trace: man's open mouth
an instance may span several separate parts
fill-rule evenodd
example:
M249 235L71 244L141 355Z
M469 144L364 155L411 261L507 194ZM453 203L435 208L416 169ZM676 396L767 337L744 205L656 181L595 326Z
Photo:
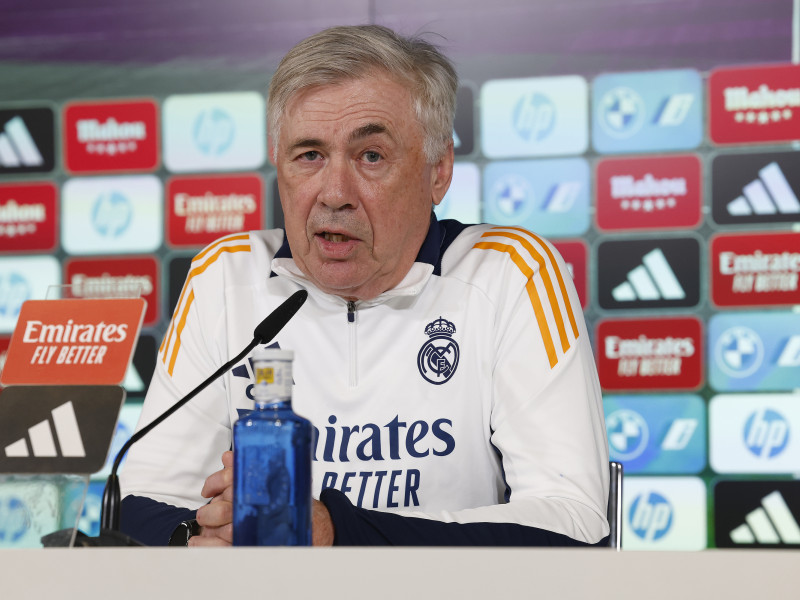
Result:
M343 234L338 233L322 232L322 236L326 241L333 242L344 242L349 241L353 239Z

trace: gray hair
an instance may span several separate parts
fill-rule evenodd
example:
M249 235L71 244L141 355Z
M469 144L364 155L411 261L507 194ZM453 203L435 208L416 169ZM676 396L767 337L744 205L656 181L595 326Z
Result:
M457 82L457 75L451 62L433 45L417 36L404 37L385 27L376 25L332 27L306 38L291 49L281 61L270 83L267 110L268 131L276 149L282 119L288 103L295 94L309 88L365 77L379 70L409 85L416 115L425 132L424 149L426 160L435 165L443 156L452 140Z

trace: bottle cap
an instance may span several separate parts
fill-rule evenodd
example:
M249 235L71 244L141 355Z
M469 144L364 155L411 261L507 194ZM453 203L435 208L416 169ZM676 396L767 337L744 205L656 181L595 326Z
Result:
M259 348L254 351L252 357L253 361L274 360L293 360L294 353L293 350L285 350L277 348Z

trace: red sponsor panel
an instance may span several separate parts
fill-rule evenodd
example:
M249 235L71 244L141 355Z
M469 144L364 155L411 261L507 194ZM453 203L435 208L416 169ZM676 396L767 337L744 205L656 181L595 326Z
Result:
M167 186L168 201L166 214L168 243L175 247L202 247L222 236L243 231L262 229L264 225L263 181L259 175L203 177L176 177L169 180Z
M561 255L569 270L574 282L582 308L586 308L588 302L587 289L587 248L585 243L580 241L561 241L552 243Z
M153 101L140 99L108 102L77 102L66 105L63 114L65 166L68 171L75 173L129 172L152 171L158 166L159 156L158 144L159 132L157 104Z
M123 257L125 258L101 259L78 258L66 260L64 267L64 283L72 286L71 297L78 298L109 298L130 297L140 293L147 303L144 319L144 326L156 325L160 317L158 308L160 304L160 284L159 265L154 257Z
M695 390L701 386L703 374L703 349L702 324L698 318L654 318L631 320L604 320L598 324L595 338L599 376L602 387L607 390Z
M0 252L22 252L49 251L55 248L57 241L57 189L52 183L0 184Z
M755 234L718 235L711 238L710 249L712 300L717 306L724 307L800 305L800 288L798 280L800 276L800 233L784 232L766 232Z
M712 71L709 77L710 138L716 144L752 143L800 140L800 65L786 65L756 67L726 68Z
M596 210L597 226L603 230L630 230L684 228L694 228L701 222L702 192L701 160L695 155L659 156L641 158L603 159L597 165Z
M9 347L1 379L3 385L76 385L80 384L115 385L122 383L131 360L140 329L145 303L141 298L97 299L29 300L23 304Z

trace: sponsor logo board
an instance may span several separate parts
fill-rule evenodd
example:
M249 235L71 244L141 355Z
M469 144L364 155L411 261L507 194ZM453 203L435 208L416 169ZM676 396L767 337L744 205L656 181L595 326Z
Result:
M702 325L699 319L693 318L662 318L656 319L603 320L597 326L596 341L598 370L602 388L610 390L698 389L702 383L703 373L703 348Z
M159 248L163 240L163 192L160 180L152 175L113 177L79 178L67 180L62 189L62 245L69 254L105 254L151 252Z
M18 325L14 331L2 375L3 386L41 384L68 385L81 384L114 385L122 382L133 352L146 304L142 298L115 299L94 299L32 300L25 302L20 313Z
M717 482L714 488L714 505L715 545L719 548L800 548L800 481L773 480Z
M482 149L486 156L493 159L515 157L576 154L582 154L588 147L588 86L586 80L579 76L560 76L552 77L494 80L486 82L481 89L480 101L481 113Z
M243 170L256 169L263 165L266 158L266 111L264 97L256 92L231 92L169 96L163 103L163 124L164 163L169 170L177 173L206 171Z
M588 251L584 242L580 241L554 241L553 245L562 257L569 272L572 278L582 307L586 308L588 301L588 272L587 268L588 262Z
M441 203L434 208L438 220L454 219L464 223L480 223L480 174L477 166L473 163L460 162L455 164L451 184Z
M625 477L625 491L623 499L623 516L624 520L622 545L624 550L700 550L706 547L707 530L706 511L706 488L701 479L694 477L642 477Z
M597 168L596 217L598 227L603 230L625 230L646 229L695 228L701 221L702 191L701 162L696 155L680 156L663 156L642 158L606 159L599 161Z
M167 182L167 239L170 244L177 247L202 247L227 234L245 231L263 229L264 222L263 182L257 174L236 176L198 177L174 177Z
M800 430L800 394L722 394L712 398L709 405L709 451L711 467L718 473L800 473L800 442L797 437Z
M706 466L706 419L705 406L701 397L692 395L644 396L631 395L621 396L607 395L603 400L610 455L610 459L623 463L626 475L635 474L655 474L698 473Z
M0 252L22 252L51 251L57 245L57 188L51 183L0 184Z
M800 152L786 152L718 155L712 160L712 214L714 221L721 224L778 223L792 223L800 221Z
M721 307L754 306L776 306L800 304L800 233L780 232L762 232L764 233L720 235L712 237L710 243L711 295L713 303Z
M501 225L513 225L522 227L548 237L568 237L582 234L589 228L590 175L587 160L580 158L550 160L491 162L484 171L484 221Z
M661 239L621 240L607 241L599 244L597 254L598 276L598 300L601 307L607 309L668 308L677 307L690 307L698 304L700 292L700 252L698 239L692 238L665 238Z
M701 77L698 72L690 69L681 69L599 75L593 82L593 115L592 138L595 149L602 153L641 152L688 149L698 146L703 136L702 114L703 110Z
M97 102L75 102L65 105L63 113L63 127L65 167L69 172L82 174L112 172L153 171L159 164L158 139L158 106L153 100L116 100Z
M786 312L735 312L716 314L710 319L708 329L708 341L710 358L709 371L709 383L717 391L788 391L800 388L800 313Z
M717 144L727 144L788 141L800 139L800 65L779 65L775 66L716 69L710 73L708 82L710 113L709 133L712 141Z
M146 302L143 324L148 327L154 325L159 321L160 289L159 265L155 257L127 257L121 258L97 259L72 258L66 261L64 267L64 283L72 286L71 298L103 298L142 297Z

